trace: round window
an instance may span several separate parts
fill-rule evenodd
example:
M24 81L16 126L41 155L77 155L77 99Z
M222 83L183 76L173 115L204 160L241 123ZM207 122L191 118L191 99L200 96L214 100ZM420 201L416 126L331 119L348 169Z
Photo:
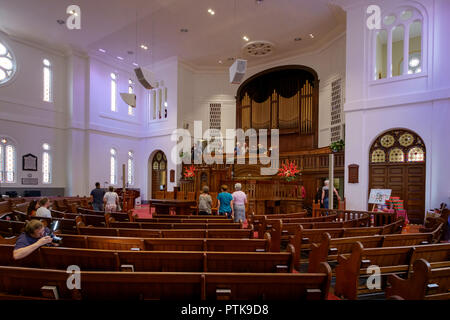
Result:
M11 51L4 43L0 41L0 85L7 83L8 81L12 79L16 70L16 62L14 57Z

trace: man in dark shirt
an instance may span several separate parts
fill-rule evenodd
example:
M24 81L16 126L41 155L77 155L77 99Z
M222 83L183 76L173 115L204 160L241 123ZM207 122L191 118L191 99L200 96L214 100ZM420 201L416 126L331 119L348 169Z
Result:
M26 257L40 247L44 245L52 245L52 239L50 230L43 225L41 221L34 219L26 223L24 232L17 239L13 253L13 258L16 260L22 259Z
M98 182L96 182L95 186L96 188L92 190L90 194L93 198L93 202L92 205L94 210L97 211L104 211L103 205L103 201L105 193L105 190L101 189L100 188L100 183Z

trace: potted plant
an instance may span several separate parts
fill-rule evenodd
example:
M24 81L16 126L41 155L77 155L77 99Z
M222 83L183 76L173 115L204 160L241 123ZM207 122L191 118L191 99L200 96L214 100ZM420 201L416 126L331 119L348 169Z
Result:
M185 168L184 177L187 180L193 180L195 176L195 172L196 170L194 166L194 165L189 166L191 167Z
M282 164L281 168L280 169L279 167L278 176L282 177L288 182L294 181L299 175L300 177L300 171L297 167L297 166L294 162L286 161L288 162Z
M345 144L344 140L341 139L341 140L331 143L330 148L333 152L339 152L343 150L345 146Z

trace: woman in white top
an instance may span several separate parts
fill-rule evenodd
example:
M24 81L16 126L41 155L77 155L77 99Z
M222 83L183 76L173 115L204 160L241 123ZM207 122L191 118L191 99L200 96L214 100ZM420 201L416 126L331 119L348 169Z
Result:
M43 198L39 201L40 207L37 209L36 214L37 217L52 218L51 211L48 209L50 205L50 202L48 198Z
M119 197L118 195L114 190L113 186L109 186L109 192L106 192L104 196L105 212L115 212L117 209L119 205Z

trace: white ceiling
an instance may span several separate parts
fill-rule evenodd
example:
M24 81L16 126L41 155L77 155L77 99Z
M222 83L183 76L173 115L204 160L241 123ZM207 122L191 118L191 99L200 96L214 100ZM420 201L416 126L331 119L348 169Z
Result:
M98 52L99 47L108 51L106 55L113 57L120 56L125 58L124 63L131 64L136 61L141 65L149 65L176 55L183 61L196 68L213 68L229 66L232 62L226 60L231 57L243 57L242 48L246 43L242 38L245 34L251 41L262 40L272 42L275 46L275 52L267 57L247 57L251 66L299 53L313 50L345 31L345 12L338 7L330 4L331 0L265 0L259 6L255 0L77 0L0 0L0 29L9 34L61 50L71 48L88 52ZM75 3L81 7L82 30L68 30L65 25L58 25L56 19L67 19L66 7ZM141 43L146 44L150 49L146 51L139 48ZM216 12L212 17L207 11L210 7ZM137 52L139 56L127 54L129 50ZM187 28L189 33L181 33L180 28ZM293 41L297 37L302 37L302 41ZM314 34L314 40L309 37L310 33ZM218 61L223 60L222 66Z

